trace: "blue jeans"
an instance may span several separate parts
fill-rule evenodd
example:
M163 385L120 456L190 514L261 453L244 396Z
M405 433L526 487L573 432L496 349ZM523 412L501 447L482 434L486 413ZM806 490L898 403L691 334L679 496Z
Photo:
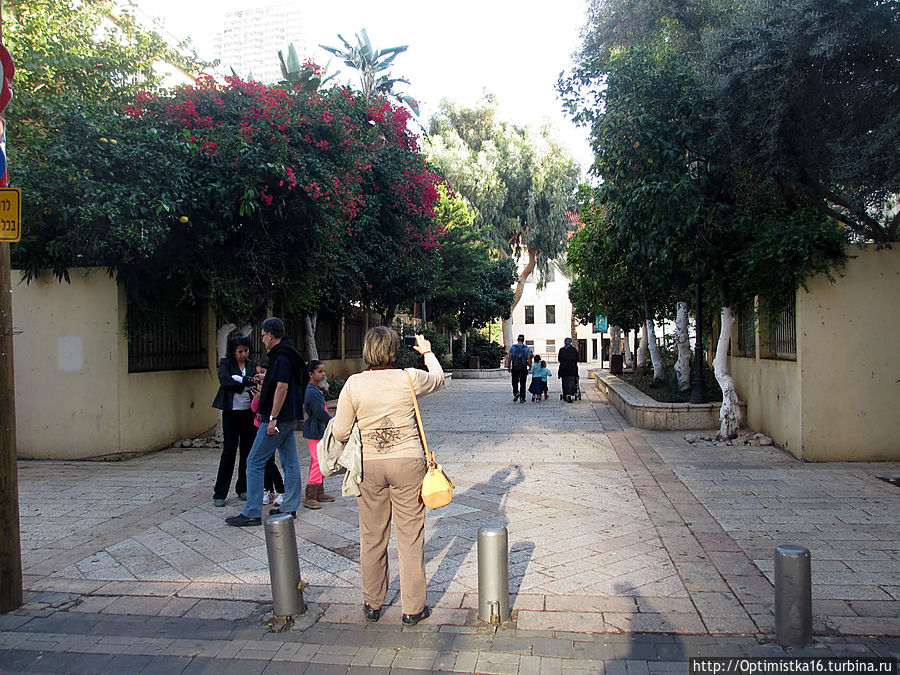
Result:
M247 502L242 514L249 518L260 518L262 514L262 506L265 466L278 450L284 474L285 498L279 510L283 513L296 511L300 503L301 495L301 472L296 447L293 422L281 422L279 433L270 437L267 433L267 425L261 425L258 431L247 461L246 471L247 477Z

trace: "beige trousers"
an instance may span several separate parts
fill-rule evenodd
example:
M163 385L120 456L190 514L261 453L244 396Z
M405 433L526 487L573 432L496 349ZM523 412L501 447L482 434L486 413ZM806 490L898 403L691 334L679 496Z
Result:
M423 459L399 458L364 462L359 500L360 564L364 602L375 609L382 607L388 587L389 575L387 553L392 520L398 544L402 612L407 615L421 612L425 606L426 586L424 563L424 536L425 508L419 497L422 480L426 472Z

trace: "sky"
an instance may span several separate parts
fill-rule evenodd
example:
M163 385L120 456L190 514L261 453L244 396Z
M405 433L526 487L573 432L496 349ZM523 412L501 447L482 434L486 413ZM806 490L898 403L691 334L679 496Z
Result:
M333 0L329 2L304 3L309 16L307 35L312 43L339 46L338 32L354 44L353 35L365 27L376 49L408 44L408 50L396 58L391 73L411 81L401 90L419 100L424 125L444 97L464 106L476 104L486 89L496 96L502 117L519 124L540 124L548 120L558 129L558 136L586 171L593 159L585 131L574 126L563 113L554 85L561 71L571 69L571 56L579 47L581 29L585 22L586 0L554 0L548 3L531 0L461 0L433 5L411 0L390 0L383 2L352 0ZM161 19L174 38L189 37L201 58L214 59L213 36L220 27L224 12L242 8L277 4L274 0L134 0L151 17ZM318 49L318 62L325 64L331 55ZM348 69L334 62L331 67L347 75Z

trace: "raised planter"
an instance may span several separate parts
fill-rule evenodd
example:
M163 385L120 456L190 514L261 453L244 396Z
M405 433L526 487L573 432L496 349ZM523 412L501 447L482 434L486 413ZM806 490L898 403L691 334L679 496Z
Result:
M662 430L718 429L720 425L719 416L721 402L701 404L658 402L628 383L604 370L594 369L587 374L594 379L596 387L630 424L640 428ZM746 422L746 402L739 402L741 413L741 425Z
M497 379L510 376L508 372L505 368L498 368L494 369L457 369L449 371L454 379Z

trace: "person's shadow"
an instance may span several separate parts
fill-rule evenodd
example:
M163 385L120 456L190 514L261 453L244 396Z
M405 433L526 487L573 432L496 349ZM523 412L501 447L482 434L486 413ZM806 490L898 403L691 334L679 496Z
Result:
M477 593L477 558L471 555L476 550L478 530L483 527L496 528L506 528L508 524L506 509L507 496L513 488L524 480L524 473L518 464L498 469L488 480L473 485L466 490L455 494L451 504L432 513L436 521L432 533L426 539L426 567L430 561L440 558L440 562L435 570L428 575L429 601L437 605L449 590L465 564L469 579L474 568L476 575L474 588L460 591ZM533 555L534 543L526 540L514 541L510 537L509 546L509 573L510 609L519 590Z
M628 631L624 636L620 634L610 634L606 646L615 649L615 658L625 660L671 662L686 662L689 655L682 638L663 614L629 584L621 583L614 586L615 593L620 597L628 597L633 599L635 604L630 619L627 623ZM602 636L597 636L598 641L604 642Z

